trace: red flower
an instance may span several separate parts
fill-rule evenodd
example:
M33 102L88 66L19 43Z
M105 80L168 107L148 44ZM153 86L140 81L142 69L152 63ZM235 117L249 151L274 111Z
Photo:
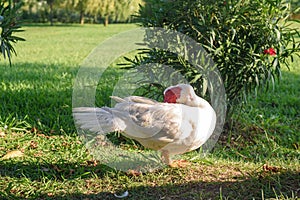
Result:
M276 54L276 53L275 49L271 48L266 49L264 50L264 54L269 54L271 56L275 56Z

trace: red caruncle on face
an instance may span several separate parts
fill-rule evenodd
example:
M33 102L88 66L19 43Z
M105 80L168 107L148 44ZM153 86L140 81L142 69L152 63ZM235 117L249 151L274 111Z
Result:
M181 88L179 87L176 87L172 88L168 90L164 93L164 102L167 103L176 103L176 101L179 97L180 99Z

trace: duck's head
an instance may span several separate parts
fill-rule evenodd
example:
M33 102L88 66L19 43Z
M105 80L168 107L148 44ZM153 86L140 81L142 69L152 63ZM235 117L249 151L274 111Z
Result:
M201 98L196 95L192 86L188 84L179 84L177 85L168 87L164 92L164 102L167 103L178 103L187 105L191 106L195 106L195 104L198 98Z

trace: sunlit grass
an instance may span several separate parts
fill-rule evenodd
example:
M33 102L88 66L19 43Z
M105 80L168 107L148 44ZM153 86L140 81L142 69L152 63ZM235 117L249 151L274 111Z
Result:
M293 199L299 198L300 147L300 99L300 58L290 65L290 71L284 69L282 80L273 90L259 92L257 97L251 95L239 113L234 114L233 127L227 127L229 135L222 135L212 152L204 157L195 151L182 156L192 162L191 167L179 169L164 168L154 172L135 177L109 168L94 160L77 136L71 115L73 82L81 63L97 45L107 38L121 31L132 29L136 25L112 25L105 28L99 25L73 26L25 26L25 32L19 34L28 41L16 45L18 56L13 58L13 66L9 67L9 63L1 58L0 67L0 99L1 103L0 114L0 199L115 199L112 193L116 192L121 193L128 189L130 199ZM109 104L109 96L116 80L114 76L119 76L121 71L110 68L97 90L102 92L97 97L98 105ZM16 149L24 153L23 157L4 160L3 156Z
M18 33L27 40L15 46L19 56L13 58L13 66L9 67L8 62L2 59L0 64L1 74L1 101L2 105L0 109L1 117L4 118L13 115L21 119L26 118L31 125L43 130L54 130L57 132L64 131L69 133L75 131L71 114L72 93L73 81L81 64L91 51L104 40L122 31L125 31L136 27L136 25L112 25L106 28L99 25L88 25L86 26L63 26L51 27L47 26L27 27L24 28L25 32ZM101 85L104 90L108 85Z

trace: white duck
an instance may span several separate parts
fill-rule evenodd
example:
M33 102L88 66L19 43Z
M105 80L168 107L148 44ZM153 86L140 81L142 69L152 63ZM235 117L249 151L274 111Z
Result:
M186 84L179 84L179 85L168 87L164 92L164 104L147 98L136 96L127 97L123 99L115 96L110 97L118 102L113 108L106 107L96 108L81 107L73 109L73 114L76 122L81 128L102 134L117 131L121 132L126 137L136 140L146 147L155 150L161 151L163 160L168 166L178 166L171 160L170 156L183 153L197 149L212 135L216 122L216 115L214 110L207 101L197 96L191 86Z

